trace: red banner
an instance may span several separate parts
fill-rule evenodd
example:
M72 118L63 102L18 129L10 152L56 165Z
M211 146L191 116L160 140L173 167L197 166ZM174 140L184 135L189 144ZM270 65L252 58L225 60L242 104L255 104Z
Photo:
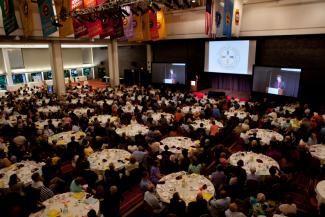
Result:
M79 19L73 18L73 25L75 38L79 38L84 37L88 35L88 31L86 25L78 20ZM82 9L84 8L83 4L83 0L72 0L71 3L71 10Z
M158 26L156 13L154 13L150 10L148 11L149 17L149 22L150 32L150 36L151 40L158 40L159 38Z
M88 32L88 36L91 38L95 37L96 36L101 34L102 32L102 24L100 20L99 20L95 17L91 18L94 19L94 22L86 22L85 24L87 28ZM83 0L83 1L84 8L89 8L96 7L97 3L96 0Z

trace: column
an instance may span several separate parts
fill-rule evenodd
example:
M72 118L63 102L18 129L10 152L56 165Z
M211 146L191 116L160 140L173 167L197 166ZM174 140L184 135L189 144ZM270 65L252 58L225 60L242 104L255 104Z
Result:
M150 44L146 44L146 52L147 56L146 54L147 62L147 69L150 74L151 74L151 66L153 58L152 52L152 48Z
M9 59L8 50L4 48L2 48L2 52L4 64L4 70L6 74L7 81L7 85L13 85L12 75L10 63Z
M114 40L110 40L108 44L108 58L109 72L110 82L111 86L117 86L120 84L119 75L118 56L118 50L117 41L115 38Z
M63 63L61 49L61 43L58 41L54 41L49 45L50 55L51 67L53 75L53 82L54 90L57 94L59 96L64 95L66 92L64 74Z

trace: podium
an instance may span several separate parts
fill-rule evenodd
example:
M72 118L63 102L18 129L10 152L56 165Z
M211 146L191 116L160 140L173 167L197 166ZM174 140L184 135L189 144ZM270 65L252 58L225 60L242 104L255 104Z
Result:
M269 87L267 89L267 93L272 94L279 95L283 95L283 89Z

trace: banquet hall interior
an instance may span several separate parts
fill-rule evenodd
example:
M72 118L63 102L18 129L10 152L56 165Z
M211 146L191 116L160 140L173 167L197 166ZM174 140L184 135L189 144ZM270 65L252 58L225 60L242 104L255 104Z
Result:
M0 0L0 217L313 217L325 217L325 0Z

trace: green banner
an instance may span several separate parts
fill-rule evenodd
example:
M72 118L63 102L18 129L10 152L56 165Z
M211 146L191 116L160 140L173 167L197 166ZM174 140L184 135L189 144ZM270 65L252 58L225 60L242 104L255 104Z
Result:
M3 23L6 35L8 35L17 29L18 29L18 25L17 20L15 14L15 12L13 0L0 0L0 4L2 11Z

